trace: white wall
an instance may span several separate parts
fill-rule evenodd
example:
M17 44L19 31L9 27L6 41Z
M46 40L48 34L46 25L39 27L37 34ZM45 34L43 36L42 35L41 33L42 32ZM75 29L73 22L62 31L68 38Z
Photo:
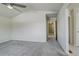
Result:
M27 41L40 42L46 42L46 21L45 12L41 11L31 11L27 12L15 17L15 19L14 17L12 22L14 23L12 23L13 27L12 29L13 29L12 33L13 31L12 36L13 40L20 40Z
M0 16L0 43L10 40L11 37L9 36L11 35L10 32L10 19L5 17Z
M58 40L58 41L63 49L64 49L65 52L68 53L68 12L67 8L68 4L64 4L60 11L59 12L57 19L57 34L58 38L57 36Z
M75 7L76 17L76 46L79 46L79 7L77 7L76 9Z

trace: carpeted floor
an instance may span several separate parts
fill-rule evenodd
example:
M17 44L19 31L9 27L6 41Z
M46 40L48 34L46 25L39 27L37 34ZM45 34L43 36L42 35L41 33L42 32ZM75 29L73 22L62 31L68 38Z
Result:
M21 41L13 40L2 43L0 43L0 56L66 56L65 51L64 53L63 49L60 48L60 46L55 39L50 39L48 42L44 43L31 42L25 41Z
M75 55L78 56L79 56L79 46L76 46L76 50L75 53L76 51Z

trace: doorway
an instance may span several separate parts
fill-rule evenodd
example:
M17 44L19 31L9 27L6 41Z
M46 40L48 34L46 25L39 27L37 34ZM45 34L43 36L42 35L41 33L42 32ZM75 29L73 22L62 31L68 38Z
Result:
M48 29L47 27L48 31L48 40L52 39L56 39L56 20L48 20L47 24L48 22Z
M68 25L69 37L69 43L68 41L69 45L69 55L74 55L75 53L75 26L74 13L74 9L69 9L69 11L68 21Z

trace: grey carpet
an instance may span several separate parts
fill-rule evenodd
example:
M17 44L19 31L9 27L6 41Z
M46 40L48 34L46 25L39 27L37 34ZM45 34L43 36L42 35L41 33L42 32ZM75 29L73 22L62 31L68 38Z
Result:
M65 52L61 49L59 45L55 39L50 39L48 42L44 43L31 42L25 41L21 41L13 40L2 43L0 43L0 56L66 56Z
M76 51L75 56L79 56L79 46L76 46L76 48L75 53Z

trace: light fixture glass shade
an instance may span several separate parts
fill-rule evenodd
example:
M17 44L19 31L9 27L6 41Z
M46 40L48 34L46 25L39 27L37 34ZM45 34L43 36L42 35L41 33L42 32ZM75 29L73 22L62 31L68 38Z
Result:
M6 6L10 9L12 9L14 8L10 5Z

